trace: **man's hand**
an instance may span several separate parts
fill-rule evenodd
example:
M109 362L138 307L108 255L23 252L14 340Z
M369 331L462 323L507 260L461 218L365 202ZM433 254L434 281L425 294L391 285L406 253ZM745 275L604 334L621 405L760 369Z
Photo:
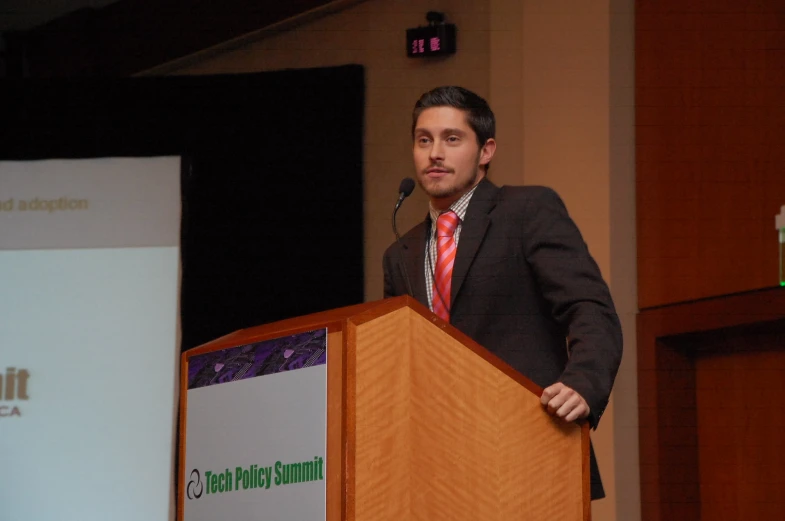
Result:
M549 413L570 422L588 417L590 411L589 406L582 396L572 389L561 383L556 383L544 389L541 398L541 402Z

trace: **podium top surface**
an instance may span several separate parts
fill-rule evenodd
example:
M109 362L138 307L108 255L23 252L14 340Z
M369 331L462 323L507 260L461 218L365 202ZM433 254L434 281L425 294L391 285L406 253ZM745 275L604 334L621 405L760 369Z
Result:
M505 362L456 328L438 317L414 298L406 295L301 316L239 330L213 340L183 353L182 360L186 364L190 357L210 352L254 343L322 328L326 328L329 333L343 332L348 323L358 326L375 319L404 308L408 308L430 322L433 326L442 330L461 343L470 350L537 396L541 395L542 388L511 367Z
M189 350L184 355L192 356L212 351L265 340L271 338L288 335L319 328L327 328L329 332L342 330L347 320L352 319L352 323L362 323L404 307L411 307L421 313L430 313L419 302L408 296L403 296L384 300L365 303L329 310L287 319L235 331Z

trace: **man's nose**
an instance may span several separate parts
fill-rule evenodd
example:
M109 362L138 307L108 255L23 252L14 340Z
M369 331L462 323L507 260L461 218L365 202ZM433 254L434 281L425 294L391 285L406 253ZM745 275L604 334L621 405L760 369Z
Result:
M440 161L444 159L444 144L439 140L435 140L430 150L430 159L433 161Z

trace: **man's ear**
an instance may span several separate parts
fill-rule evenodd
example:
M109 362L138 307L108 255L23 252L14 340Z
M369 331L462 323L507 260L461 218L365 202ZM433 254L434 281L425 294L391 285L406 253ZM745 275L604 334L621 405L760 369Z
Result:
M489 138L485 143L480 152L480 159L479 164L480 166L487 165L491 160L495 153L496 149L496 143L493 138Z

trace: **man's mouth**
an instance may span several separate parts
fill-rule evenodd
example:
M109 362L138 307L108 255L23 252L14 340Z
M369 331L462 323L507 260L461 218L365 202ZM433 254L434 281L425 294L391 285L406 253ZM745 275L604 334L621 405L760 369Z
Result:
M426 174L429 178L436 179L440 178L444 176L449 173L449 170L442 168L430 168L426 170Z

